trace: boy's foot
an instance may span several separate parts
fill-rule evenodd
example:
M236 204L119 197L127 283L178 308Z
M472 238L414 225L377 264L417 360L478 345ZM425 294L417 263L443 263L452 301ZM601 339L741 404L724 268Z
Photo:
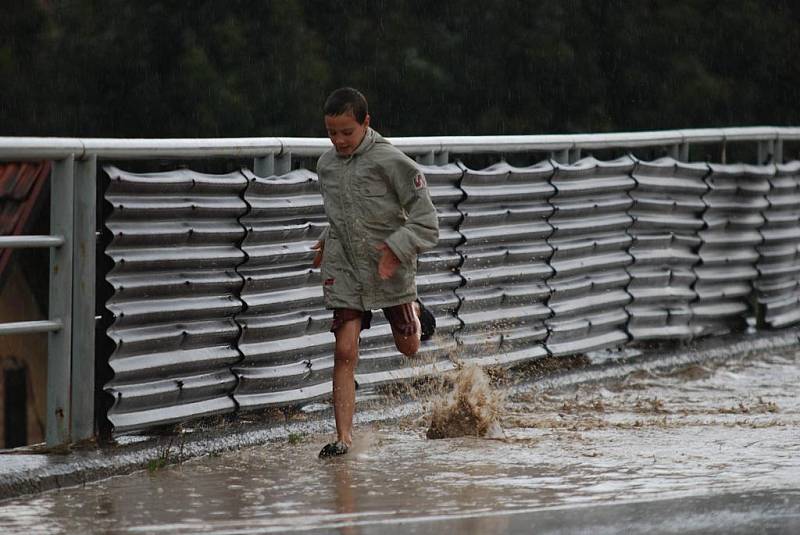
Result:
M343 455L348 452L348 447L343 442L338 441L327 444L323 447L319 454L319 458L322 459L334 457Z
M428 308L424 306L420 300L416 300L419 310L418 314L421 327L421 333L420 340L423 341L429 340L435 332L436 326L436 320L434 315Z

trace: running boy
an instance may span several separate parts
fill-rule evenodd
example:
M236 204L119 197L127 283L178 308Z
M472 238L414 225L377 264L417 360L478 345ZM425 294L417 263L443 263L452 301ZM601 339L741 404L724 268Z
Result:
M319 158L317 172L329 226L315 246L314 267L321 266L325 306L333 310L332 331L335 336L333 394L337 441L326 445L319 454L321 458L345 454L352 441L352 423L355 406L355 372L361 330L369 328L373 309L381 308L390 324L397 349L408 357L417 353L421 339L429 338L435 326L434 317L418 302L415 279L417 255L434 247L438 240L438 219L428 191L424 176L412 160L369 127L370 118L366 99L358 90L347 87L335 90L324 104L324 123L334 147Z

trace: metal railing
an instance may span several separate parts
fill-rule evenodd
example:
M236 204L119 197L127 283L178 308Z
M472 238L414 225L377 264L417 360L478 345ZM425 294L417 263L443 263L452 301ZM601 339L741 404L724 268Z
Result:
M48 333L48 362L45 441L51 446L92 437L94 430L94 381L95 229L96 157L90 156L78 162L71 154L54 161L51 175L50 236L0 236L0 248L50 248L49 289L49 305L48 320L36 321L24 321L0 324L0 335ZM17 146L13 138L4 138L3 146ZM36 159L43 159L41 150L30 154Z
M489 153L550 152L560 157L583 150L593 150L619 148L666 147L676 159L687 154L689 146L695 144L721 144L747 142L757 142L761 153L766 154L771 150L778 162L782 156L782 149L784 141L800 141L800 127L760 127L745 127L696 129L593 134L474 136L441 136L388 138L393 144L408 154L419 155ZM327 138L229 138L141 139L15 137L0 137L0 161L58 160L73 156L77 162L93 155L104 160L220 158L261 157L261 162L284 158L288 155L304 157L318 156L331 146Z
M48 319L0 324L0 335L48 332L48 358L46 443L51 446L89 438L94 434L95 300L96 185L98 161L131 160L135 159L174 160L221 158L230 159L253 158L253 169L258 176L286 173L291 168L292 157L316 157L330 147L330 141L324 138L142 139L0 137L0 161L52 160L51 230L48 236L0 236L0 248L50 248L49 292L50 296ZM544 152L557 162L566 163L577 161L584 150L625 149L660 147L676 160L687 161L690 146L696 144L720 144L723 163L728 143L757 142L758 162L782 162L784 141L800 141L800 127L743 127L622 133L530 136L454 136L389 138L392 143L424 164L445 164L452 154L500 154Z

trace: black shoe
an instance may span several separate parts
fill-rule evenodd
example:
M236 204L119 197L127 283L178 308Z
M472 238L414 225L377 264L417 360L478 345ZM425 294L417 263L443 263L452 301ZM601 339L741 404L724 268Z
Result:
M338 441L327 444L323 447L319 454L319 458L322 459L334 457L343 455L348 452L348 448L343 442Z
M420 340L425 341L429 340L434 335L436 327L436 320L434 315L428 308L424 306L420 300L416 300L419 307L419 318L421 326L421 335Z

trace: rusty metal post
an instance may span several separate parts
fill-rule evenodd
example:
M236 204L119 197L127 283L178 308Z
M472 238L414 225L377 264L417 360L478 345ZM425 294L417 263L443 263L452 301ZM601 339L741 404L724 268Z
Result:
M61 329L49 333L48 343L47 394L47 406L45 439L48 447L61 445L70 442L70 395L72 335L73 233L74 157L71 155L64 159L54 162L51 175L51 236L63 237L63 245L51 249L49 281L49 320L60 323Z

